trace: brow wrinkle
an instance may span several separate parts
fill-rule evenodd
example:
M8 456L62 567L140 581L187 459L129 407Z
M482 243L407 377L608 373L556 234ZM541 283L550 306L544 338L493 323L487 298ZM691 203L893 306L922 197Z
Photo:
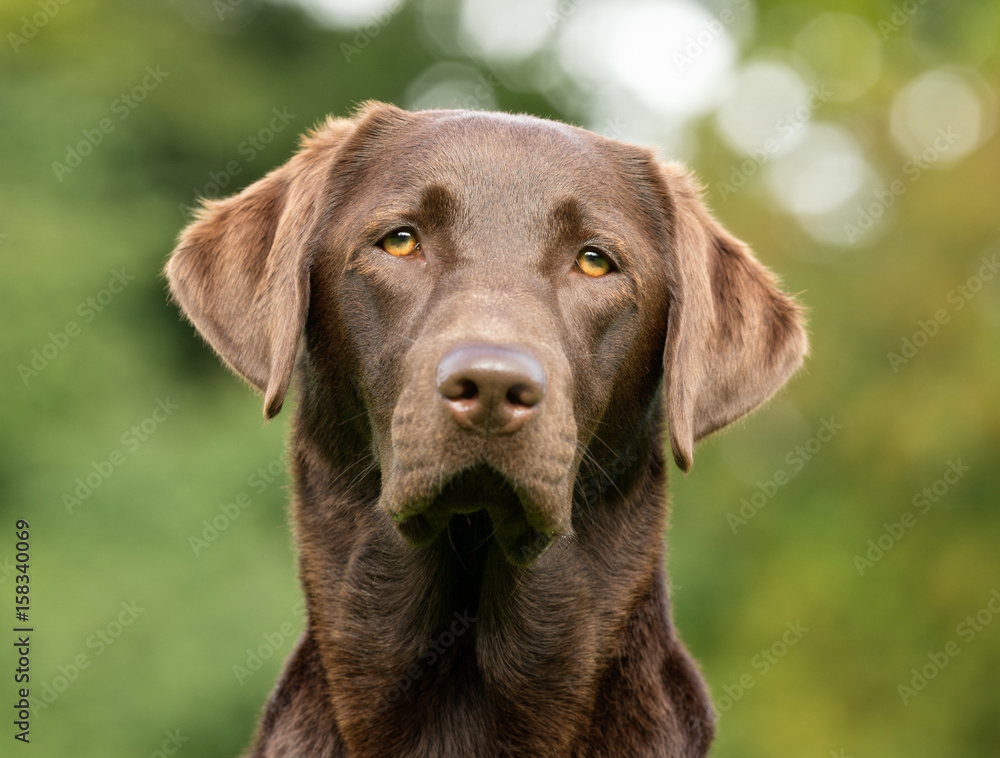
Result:
M447 188L440 184L431 184L422 191L419 207L419 216L423 225L431 231L440 232L454 227L459 211L459 204L457 199Z

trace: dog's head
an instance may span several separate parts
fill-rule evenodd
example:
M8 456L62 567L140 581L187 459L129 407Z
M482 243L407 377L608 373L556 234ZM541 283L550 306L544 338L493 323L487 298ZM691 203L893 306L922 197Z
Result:
M335 416L362 407L368 441L381 469L381 507L412 544L433 540L454 514L487 509L502 551L513 563L530 560L555 537L572 531L574 488L582 460L600 462L653 428L662 386L674 459L683 470L691 468L693 443L747 413L772 395L800 364L807 348L798 308L744 246L713 221L684 170L657 162L648 151L561 124L528 117L460 111L407 112L373 103L348 120L330 120L304 140L301 150L287 163L234 197L206 203L197 220L184 232L167 268L172 291L190 320L231 368L264 393L266 418L280 411L299 355L310 382L350 389L355 398L310 411Z

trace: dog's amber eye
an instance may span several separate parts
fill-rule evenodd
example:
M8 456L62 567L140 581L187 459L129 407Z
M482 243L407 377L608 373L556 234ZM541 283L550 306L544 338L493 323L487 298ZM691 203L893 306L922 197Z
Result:
M408 255L419 249L419 243L414 233L407 230L397 230L384 237L379 244L384 250L395 256L403 257Z
M599 251L593 248L585 248L578 255L576 261L581 271L587 275L593 277L600 277L611 271L613 267L609 259Z

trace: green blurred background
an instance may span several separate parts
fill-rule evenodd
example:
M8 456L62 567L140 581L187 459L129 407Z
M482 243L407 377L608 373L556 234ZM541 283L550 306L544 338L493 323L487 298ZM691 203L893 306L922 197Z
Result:
M365 99L382 99L407 107L454 106L531 112L648 145L690 164L704 181L709 205L809 307L813 355L788 389L749 421L701 445L690 477L674 475L670 562L677 624L711 684L721 715L714 757L850 757L1000 756L1000 476L1000 275L1000 140L996 136L996 93L1000 85L1000 2L782 2L743 0L465 0L261 2L257 0L5 0L0 11L0 230L3 379L0 413L0 571L4 628L13 621L15 518L31 522L34 722L29 747L12 741L12 644L3 641L3 753L48 756L235 756L242 750L302 620L285 508L284 442L288 412L265 428L259 400L227 373L168 303L159 269L197 199L236 191L290 157L299 134L327 113L343 115ZM247 650L270 646L274 655L249 662Z

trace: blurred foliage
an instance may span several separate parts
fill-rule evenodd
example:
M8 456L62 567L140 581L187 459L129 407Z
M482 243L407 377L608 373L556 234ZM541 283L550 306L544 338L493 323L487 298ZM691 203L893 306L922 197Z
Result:
M0 6L0 29L25 38L0 44L0 239L5 403L0 406L1 583L12 598L13 521L26 516L32 524L33 694L53 696L34 718L30 754L45 756L149 756L179 734L184 757L237 755L293 642L279 631L302 623L281 466L288 413L264 427L259 400L229 376L168 303L159 269L198 196L234 192L289 157L299 134L327 113L343 114L367 98L411 104L410 83L441 61L492 77L488 64L441 42L433 28L453 28L456 8L447 0L404 5L370 34L321 26L299 7L246 0L16 0ZM703 179L718 214L808 305L813 348L806 370L766 409L699 448L692 475L672 477L671 568L678 628L702 666L722 711L715 756L994 757L1000 740L1000 623L986 605L1000 584L1000 477L1000 277L990 279L960 310L947 297L999 249L1000 140L991 137L960 162L934 170L897 200L892 225L875 244L844 248L821 246L764 191L761 177L722 203L715 189L738 161L705 118L692 123L685 156ZM860 99L830 105L823 115L849 129L864 146L867 160L890 177L903 161L888 139L890 103L903 84L930 68L956 63L974 69L990 94L1000 87L996 43L1000 3L843 2L828 4L877 25L901 6L918 8L900 29L886 35L879 78ZM739 55L792 50L797 32L826 9L817 4L767 2L756 6L756 24ZM581 122L571 88L554 98L529 88L515 66L495 85L490 106ZM951 640L961 651L904 705L899 690ZM951 316L897 372L887 359L943 307ZM856 60L848 44L798 51L834 74ZM921 494L959 461L970 470L924 507ZM278 648L250 677L233 673L268 639ZM881 539L883 555L860 573L855 560ZM10 644L3 644L4 698L12 697ZM818 443L824 419L843 427ZM913 525L896 535L905 512Z

